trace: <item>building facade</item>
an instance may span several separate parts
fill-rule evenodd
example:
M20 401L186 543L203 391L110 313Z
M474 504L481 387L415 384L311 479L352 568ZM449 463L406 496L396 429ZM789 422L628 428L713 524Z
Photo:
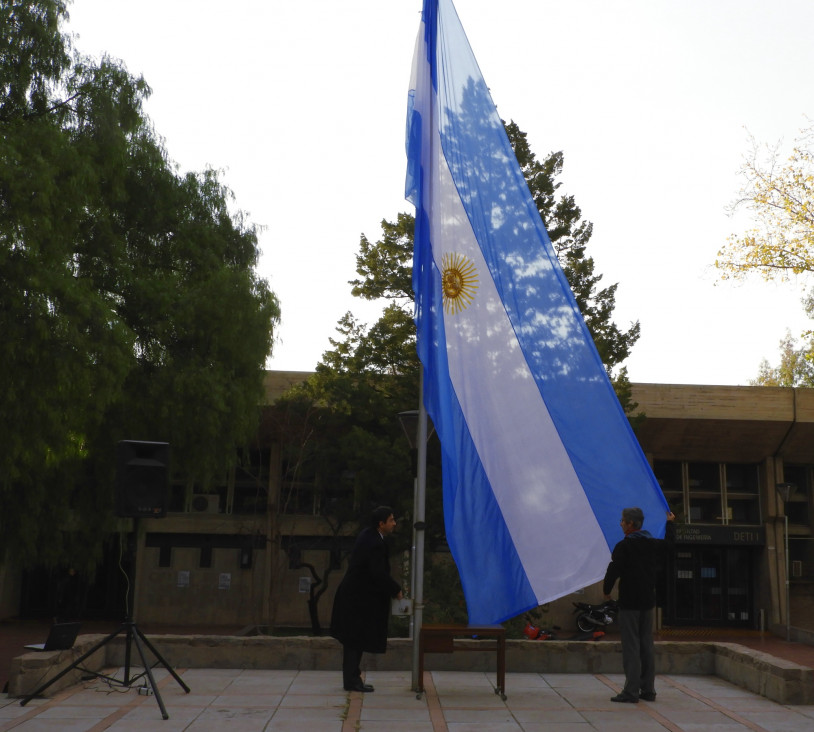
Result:
M633 398L646 416L636 434L671 508L678 518L676 548L661 589L661 621L663 625L724 626L770 629L778 633L811 611L814 585L814 541L812 537L814 458L814 389L646 384L633 385ZM206 493L181 482L173 485L166 519L141 519L135 573L135 616L139 622L194 625L311 627L313 578L331 578L315 610L323 628L328 625L333 592L342 573L336 542L352 542L354 530L334 532L324 517L325 509L306 491L285 483L280 433L261 439L214 492ZM551 604L548 622L569 627L573 600L601 601L601 587L595 586ZM268 404L273 403L285 389L309 376L302 372L268 372L266 382ZM8 580L0 591L9 607Z
M814 390L788 388L635 384L632 396L647 417L637 435L672 510L678 516L676 552L663 589L663 623L678 625L720 625L778 629L809 614L814 569L812 549L811 473L814 462ZM790 608L785 597L788 576Z

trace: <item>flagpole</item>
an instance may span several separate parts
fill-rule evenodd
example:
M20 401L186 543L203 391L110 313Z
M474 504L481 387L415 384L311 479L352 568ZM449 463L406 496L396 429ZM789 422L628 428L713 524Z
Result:
M424 580L425 513L426 493L427 437L427 415L423 395L423 365L421 365L419 383L419 403L417 433L417 473L414 505L415 555L413 559L413 571L414 587L413 610L412 685L414 692L420 688L418 676L420 632L423 620L424 598L423 592Z

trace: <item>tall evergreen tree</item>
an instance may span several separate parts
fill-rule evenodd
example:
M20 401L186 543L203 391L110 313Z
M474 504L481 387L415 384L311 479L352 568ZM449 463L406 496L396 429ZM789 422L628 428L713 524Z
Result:
M601 275L596 273L594 259L585 252L593 231L593 224L582 219L582 213L572 195L556 196L561 185L557 178L562 172L564 161L563 152L552 152L542 162L538 160L528 144L526 133L522 132L514 121L505 125L508 136L535 203L546 226L550 239L596 347L609 375L616 381L626 382L626 373L621 365L627 358L640 333L640 323L635 321L625 332L612 321L617 283L600 289Z
M504 126L535 203L546 226L553 246L599 353L623 406L630 412L636 406L630 402L630 386L623 363L641 334L638 320L625 331L612 322L617 284L601 288L602 275L596 273L594 260L585 252L593 230L592 222L584 221L572 195L557 195L561 184L557 179L562 172L564 157L562 152L551 153L540 162L528 145L527 136L513 121ZM370 300L386 299L391 304L378 323L368 331L357 323L353 343L346 337L344 341L331 341L335 350L326 352L322 360L325 367L335 368L339 361L349 365L352 353L355 369L381 371L382 363L394 358L393 347L407 346L396 361L404 371L408 366L404 359L408 351L412 369L417 369L412 322L412 263L414 216L402 212L395 222L382 221L382 238L373 244L362 235L357 260L358 279L351 281L353 295Z

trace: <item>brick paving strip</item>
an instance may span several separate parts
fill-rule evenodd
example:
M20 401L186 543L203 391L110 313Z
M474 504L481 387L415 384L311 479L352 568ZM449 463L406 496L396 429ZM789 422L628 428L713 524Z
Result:
M707 697L666 676L659 676L658 679L666 682L683 693L701 702L754 732L769 732L771 731L739 715L735 712L724 707ZM643 709L650 716L672 732L682 732L682 728L662 716L658 711L654 703L640 702L638 708ZM605 676L600 674L595 677L616 693L621 693L621 688Z
M70 688L57 694L49 700L43 705L30 708L28 712L22 716L8 721L0 725L0 732L6 732L34 718L45 710L57 705L64 700L70 697L79 690L71 686ZM12 703L19 704L19 700L15 698Z
M143 697L136 694L128 704L119 708L114 711L104 719L100 721L88 730L88 732L101 732L108 729L114 723L123 717L135 708L142 704L148 697ZM160 719L160 712L156 705L156 713Z
M346 717L342 726L342 732L356 732L360 723L364 692L359 692L353 691L348 693L349 699L349 704Z
M754 732L771 732L771 731L724 707L713 700L688 687L666 676L659 676L659 679L675 688ZM434 732L449 732L436 689L433 682L431 672L424 672L424 692ZM349 692L350 702L347 717L343 724L342 732L356 732L360 723L364 694L360 692ZM660 714L655 704L641 701L636 707L671 732L683 732L683 728ZM594 676L615 693L620 693L622 688L600 673ZM98 732L101 732L106 727L99 727ZM95 728L89 732L97 732Z
M83 685L74 685L56 694L52 697L48 699L42 704L34 707L30 707L26 714L0 725L0 732L6 732L15 728L35 718L42 713L54 707L58 707L61 703L75 694L84 690ZM20 699L14 699L13 704L20 704Z
M427 704L431 722L434 732L449 732L443 713L436 689L430 672L424 671L424 694ZM356 732L360 723L364 694L360 692L350 692L350 704L347 717L342 726L342 732Z
M682 728L665 718L653 707L652 703L646 702L641 702L636 706L643 710L652 718L671 732L682 732ZM595 677L610 689L616 693L621 693L622 688L615 684L604 675L598 674ZM702 697L698 696L696 698L706 701Z
M753 722L731 710L727 709L714 701L668 677L660 677L672 686L680 690L681 692L706 704L712 708L737 722L756 732L770 732L769 730Z
M85 690L86 686L81 683L70 687L50 698L43 704L30 709L26 714L0 725L0 732L8 732L24 723L33 719L45 711L57 706L62 702L72 696ZM156 713L159 719L162 717L154 695L143 696L135 693L130 702L118 708L102 720L89 729L88 732L102 732L134 709L150 699L156 704ZM167 686L173 679L170 675L158 682L159 689ZM181 674L186 670L178 670L177 673ZM15 699L13 703L20 704L19 700Z
M142 696L136 692L131 701L125 706L113 712L104 719L89 729L88 732L102 732L107 729L115 722L123 717L135 708L146 702L149 699L153 701L157 717L161 719L161 713L156 700L153 694ZM169 674L167 676L156 683L160 692L171 683L176 681ZM176 673L182 675L187 669L176 669Z
M430 672L424 672L424 694L427 704L431 722L434 732L449 732L446 723L437 693ZM342 727L342 732L356 732L360 723L364 694L360 692L349 692L350 700L347 716Z
M434 732L448 732L446 721L443 713L438 695L433 681L431 672L425 672L423 679L424 692L426 699L429 713Z

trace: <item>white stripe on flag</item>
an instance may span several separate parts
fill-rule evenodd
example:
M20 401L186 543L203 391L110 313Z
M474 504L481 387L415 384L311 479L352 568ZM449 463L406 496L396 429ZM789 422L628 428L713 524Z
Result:
M450 375L469 430L530 583L539 602L546 602L573 590L575 578L587 585L599 580L610 555L607 544L528 367L466 215L442 152L437 128L432 131L435 155L433 172L432 229L433 255L438 272L444 272L444 254L466 255L476 267L478 279L473 302L461 312L444 314ZM562 552L568 546L568 562L555 560ZM574 524L579 523L579 541L574 541Z

